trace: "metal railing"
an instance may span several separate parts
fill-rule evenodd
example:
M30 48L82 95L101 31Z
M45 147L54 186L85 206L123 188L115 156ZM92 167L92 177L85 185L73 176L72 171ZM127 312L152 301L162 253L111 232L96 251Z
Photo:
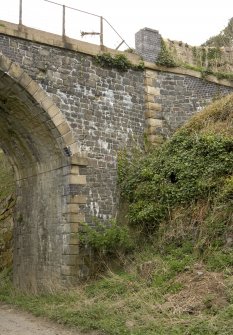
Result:
M102 16L82 10L68 6L49 0L43 0L46 2L62 7L62 34L63 38L68 37L66 34L66 9L70 9L81 13L93 16L98 17L100 21L100 31L98 32L87 32L81 31L81 35L82 37L86 35L99 35L99 42L101 49L103 48L104 44L104 21L121 40L119 44L116 48L117 51L124 43L128 48L130 48L129 46L119 33L116 30L109 22L109 21ZM23 0L19 0L19 26L22 27L23 23Z

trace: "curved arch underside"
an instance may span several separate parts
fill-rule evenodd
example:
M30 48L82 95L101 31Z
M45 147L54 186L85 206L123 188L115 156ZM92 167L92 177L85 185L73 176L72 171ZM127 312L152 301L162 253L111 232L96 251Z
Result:
M71 132L61 113L38 85L34 82L16 65L0 54L0 146L6 154L14 169L16 182L17 198L14 219L14 281L16 285L24 289L37 290L46 286L51 282L61 283L64 279L64 275L71 275L67 271L70 254L69 250L70 230L66 228L71 224L69 209L70 205L65 191L66 185L78 183L78 177L79 173L77 163L72 165L72 158L67 152L67 146L69 145L68 153L77 152L77 148ZM78 214L78 205L76 200L71 212ZM15 79L10 73L10 69L16 74ZM78 245L74 254L78 254ZM75 176L77 181L71 181ZM9 68L6 72L6 63ZM28 84L24 83L26 77ZM3 60L5 66L1 66ZM43 102L47 109L43 107Z

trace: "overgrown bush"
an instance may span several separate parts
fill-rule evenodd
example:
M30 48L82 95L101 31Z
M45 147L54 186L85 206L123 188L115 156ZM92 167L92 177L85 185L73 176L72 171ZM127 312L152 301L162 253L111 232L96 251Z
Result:
M158 57L156 61L156 64L168 67L176 67L177 65L175 60L172 54L168 48L167 48L166 44L162 38L161 41L161 49L159 53Z
M109 254L114 255L120 252L124 253L130 251L134 248L134 242L132 237L127 226L122 226L118 224L116 220L112 219L104 223L97 219L95 221L95 226L90 226L87 224L82 224L82 229L80 233L80 241L82 245L87 245L97 252L101 254Z
M121 194L129 203L129 211L128 216L131 224L143 227L144 230L151 233L156 232L167 236L167 240L194 239L199 241L199 251L211 245L217 240L218 246L224 241L232 223L232 184L233 162L233 127L232 123L233 111L233 95L220 100L191 120L189 124L176 133L169 141L140 159L128 156L126 152L119 155L118 171Z

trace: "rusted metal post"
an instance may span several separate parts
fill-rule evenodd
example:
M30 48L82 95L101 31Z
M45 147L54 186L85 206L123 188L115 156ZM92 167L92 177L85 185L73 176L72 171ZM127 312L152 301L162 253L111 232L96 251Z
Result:
M101 51L103 48L103 18L104 17L100 16L100 45Z
M22 0L20 0L19 3L19 25L22 26Z
M67 6L63 5L63 16L62 31L62 36L65 37L65 7Z

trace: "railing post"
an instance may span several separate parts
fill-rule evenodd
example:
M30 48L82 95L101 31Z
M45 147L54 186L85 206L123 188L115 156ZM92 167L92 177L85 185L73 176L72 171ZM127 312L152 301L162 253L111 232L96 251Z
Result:
M63 15L62 30L62 36L65 37L65 5L63 5Z
M103 47L103 18L101 15L100 20L100 48L102 51Z
M20 0L19 3L19 26L22 26L22 0Z

